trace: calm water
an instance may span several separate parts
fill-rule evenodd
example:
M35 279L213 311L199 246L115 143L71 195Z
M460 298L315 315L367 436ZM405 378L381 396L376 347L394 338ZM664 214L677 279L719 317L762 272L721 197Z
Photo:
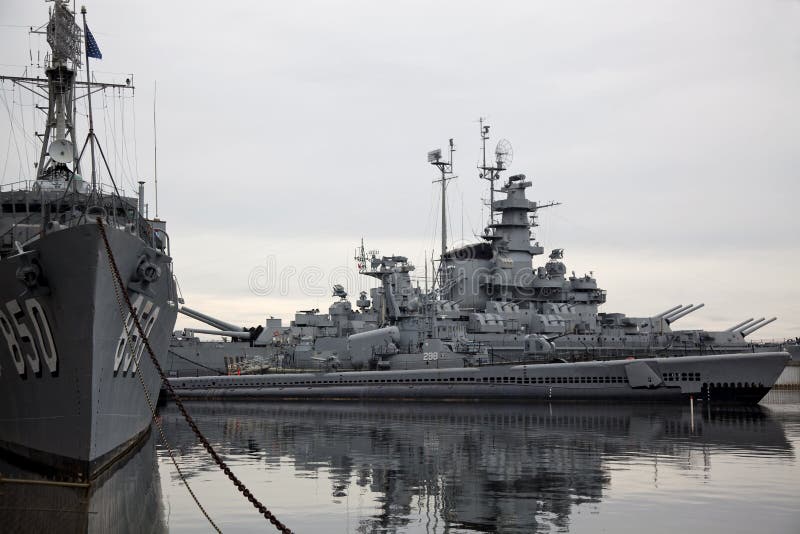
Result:
M780 533L800 533L800 392L773 392L762 407L715 412L696 411L693 418L688 406L599 406L587 404L524 404L192 403L188 405L199 425L243 481L276 515L296 532L427 532L631 532ZM154 434L145 446L91 490L0 484L0 532L205 532L210 530L176 474L164 448L155 443ZM180 463L195 492L224 532L274 531L238 494L201 449L173 405L162 407L161 415L168 440L180 454ZM8 476L31 477L0 461L0 472Z
M692 419L689 407L599 406L580 404L495 404L193 403L189 405L199 425L255 494L296 532L673 532L677 527L695 532L800 533L800 392L774 392L763 407L710 413L697 410ZM183 454L181 459L202 502L225 532L250 532L263 527L261 518L237 494L201 450L172 405L161 411L168 439ZM207 527L159 447L158 460L165 520L171 532L195 532Z

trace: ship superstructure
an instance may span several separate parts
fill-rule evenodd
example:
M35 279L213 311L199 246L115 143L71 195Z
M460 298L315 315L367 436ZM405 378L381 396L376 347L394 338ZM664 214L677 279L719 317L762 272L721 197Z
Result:
M145 345L133 326L134 321L121 298L122 290L128 293L151 347L157 352L165 351L177 312L177 298L165 222L145 218L143 181L136 196L125 196L114 182L101 145L93 132L90 93L106 88L130 89L130 82L118 85L89 82L88 57L98 57L100 49L82 48L87 25L79 26L68 1L53 2L48 23L37 31L45 32L51 50L45 61L45 77L0 77L48 99L40 159L33 177L0 186L0 445L13 455L60 469L64 474L84 479L92 477L147 431L151 417L144 390L157 397L159 378L145 353ZM84 143L79 140L75 101L88 100L89 119ZM110 260L114 259L125 287L116 287ZM100 183L99 161L103 162L110 184ZM77 80L85 60L87 81ZM85 180L81 171L90 173L91 180Z
M746 337L776 319L751 318L723 331L674 330L674 323L705 305L678 305L655 315L642 317L599 311L607 296L592 273L577 275L566 268L564 249L558 248L547 253L536 237L540 210L559 205L555 202L538 203L527 198L534 182L522 173L503 178L511 162L512 150L509 141L500 140L494 154L494 161L487 160L488 125L481 121L482 158L479 177L489 182L490 217L478 242L452 249L447 249L447 217L443 217L440 261L430 290L413 286L411 275L415 268L405 256L381 256L378 251L367 251L362 241L354 256L360 274L378 280L378 285L360 296L354 311L343 287L333 288L338 299L325 314L313 309L298 312L288 329L276 324L272 328L275 344L293 368L319 367L318 362L331 362L342 368L391 368L390 360L398 361L397 354L421 353L434 347L452 347L480 358L484 351L491 361L547 361L557 358L573 361L635 357L656 357L782 350L780 344L752 344ZM450 160L442 160L442 150L428 152L428 162L437 168L443 199L448 181L452 179L455 144L450 139ZM212 351L209 343L203 351L199 346L192 357L201 358Z
M535 237L539 210L557 205L553 202L541 204L528 199L528 191L534 183L523 174L512 175L503 182L501 174L509 162L509 144L503 139L495 151L496 163L480 165L481 177L490 180L491 216L479 242L449 250L443 249L439 270L440 287L430 297L436 302L439 324L454 322L466 325L466 337L489 347L493 354L507 358L543 357L550 358L555 355L572 360L589 359L607 359L635 356L669 356L731 352L739 350L776 350L777 346L758 347L746 341L746 337L777 318L748 319L724 331L673 330L674 322L702 308L704 304L675 306L656 315L645 317L631 317L621 313L600 312L598 308L606 302L606 291L599 287L593 273L577 276L573 270L570 275L564 260L564 249L552 249L546 260L537 265L537 258L546 253ZM481 122L481 135L485 153L489 127ZM553 347L541 343L541 336L546 337ZM494 192L502 193L506 198L495 199ZM495 191L495 181L503 185Z

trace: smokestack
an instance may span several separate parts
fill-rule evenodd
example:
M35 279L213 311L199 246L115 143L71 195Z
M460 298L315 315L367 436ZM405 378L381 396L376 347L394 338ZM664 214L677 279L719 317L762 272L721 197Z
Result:
M145 216L144 199L144 187L145 181L139 181L138 200L138 210L140 218Z

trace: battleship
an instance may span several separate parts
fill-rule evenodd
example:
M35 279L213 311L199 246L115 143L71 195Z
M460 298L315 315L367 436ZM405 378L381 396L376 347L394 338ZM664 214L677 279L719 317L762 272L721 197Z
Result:
M701 304L677 305L652 316L638 317L599 311L606 300L606 291L599 287L593 273L567 276L563 249L552 249L543 265L536 265L536 257L546 253L535 237L540 211L558 204L528 201L527 193L533 183L523 175L512 175L500 189L495 184L512 161L509 141L498 142L493 163L486 163L489 126L481 122L482 158L479 177L488 181L492 214L479 242L448 250L446 202L442 203L442 253L432 289L428 289L427 261L424 290L412 282L413 265L405 256L381 256L378 251L367 251L362 240L354 255L360 274L375 279L380 283L368 293L362 291L353 306L344 287L334 286L332 296L336 299L325 314L316 309L299 311L287 328L278 319L268 318L265 327L245 328L185 307L180 312L211 327L207 329L190 328L174 334L166 367L175 376L221 374L255 367L326 368L356 369L366 363L353 359L353 352L367 340L381 337L373 331L394 326L403 340L389 348L377 346L368 365L372 368L388 367L392 350L420 354L423 340L438 339L450 346L468 347L472 355L484 350L492 362L548 361L555 358L571 362L641 357L664 357L786 350L800 358L796 343L753 343L746 338L778 318L750 318L721 331L675 329L676 322L705 306ZM453 169L451 139L451 160L443 162L440 150L430 152L428 161L441 171L442 197ZM194 333L224 336L231 341L201 341ZM507 198L494 200L498 191Z
M147 435L151 418L145 393L157 393L160 379L152 365L141 361L146 345L133 329L137 318L156 353L166 350L177 313L177 297L165 221L146 218L143 182L139 182L138 195L127 195L118 189L99 139L94 134L91 93L110 88L121 91L132 90L131 78L121 84L90 82L89 57L101 58L100 50L86 26L85 9L81 28L68 1L58 0L52 4L47 24L31 30L45 35L50 49L44 62L44 77L4 76L0 78L47 100L44 133L36 135L43 144L33 179L3 184L0 190L0 382L0 446L4 454L21 461L44 466L67 477L88 480L96 476ZM86 140L79 144L76 108L85 102L88 115ZM121 298L122 291L128 291L136 317L130 315ZM119 288L112 273L112 258L126 287ZM78 80L85 62L86 80ZM89 181L81 174L84 169L92 173Z
M275 349L287 337L291 367L315 366L321 372L313 377L300 373L245 377L175 377L170 381L182 396L196 398L412 398L678 401L692 397L719 402L756 403L772 388L791 356L779 345L751 345L744 338L775 319L746 320L723 332L673 331L670 325L703 305L676 306L652 317L640 318L597 311L607 298L592 275L567 277L561 249L553 250L544 266L534 266L534 257L545 252L534 236L538 210L554 204L540 205L527 199L526 191L533 184L522 174L510 176L498 190L495 185L508 163L508 142L497 145L495 165L481 165L481 176L490 182L492 213L481 242L448 251L445 215L442 219L442 252L432 291L414 285L411 275L415 268L405 256L383 256L359 246L355 256L360 274L379 281L368 297L362 292L354 310L343 287L334 287L335 302L326 315L314 310L298 313L288 330L272 332ZM244 337L268 347L262 331L248 331L193 310L183 312L216 328L202 332ZM452 169L453 140L449 162L442 161L441 150L429 152L429 161L441 170L442 198ZM484 152L489 127L481 124ZM506 195L495 201L494 192Z

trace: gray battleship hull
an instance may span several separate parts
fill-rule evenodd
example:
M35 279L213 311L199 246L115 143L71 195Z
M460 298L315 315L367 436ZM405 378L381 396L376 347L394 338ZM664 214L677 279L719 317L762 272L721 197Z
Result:
M114 290L112 274L98 227L92 222L43 236L28 247L30 252L0 260L0 303L2 334L0 338L0 447L15 456L84 478L90 477L136 442L147 430L151 417L140 378L155 402L160 380L142 345L132 347L142 357L138 371L125 341L122 313L127 317L127 310L121 312ZM143 294L130 292L131 299L138 304L140 317L147 318L150 344L158 354L166 349L176 316L173 278L167 269ZM131 280L140 258L147 247L136 235L108 226L106 231L123 280ZM30 292L16 278L17 269L30 261L34 257L41 269L42 287Z
M167 375L172 377L191 376L202 376L228 374L228 364L252 360L259 357L263 359L274 357L277 353L277 348L270 346L252 346L247 342L232 342L202 341L195 338L190 340L172 341L166 353L159 359L162 367Z
M169 379L171 384L183 399L392 399L415 400L434 399L457 400L507 400L684 402L691 396L704 401L723 404L757 404L772 387L788 361L790 356L784 352L769 353L695 356L633 360L525 365L492 365L473 367L393 371L377 371L182 378Z

